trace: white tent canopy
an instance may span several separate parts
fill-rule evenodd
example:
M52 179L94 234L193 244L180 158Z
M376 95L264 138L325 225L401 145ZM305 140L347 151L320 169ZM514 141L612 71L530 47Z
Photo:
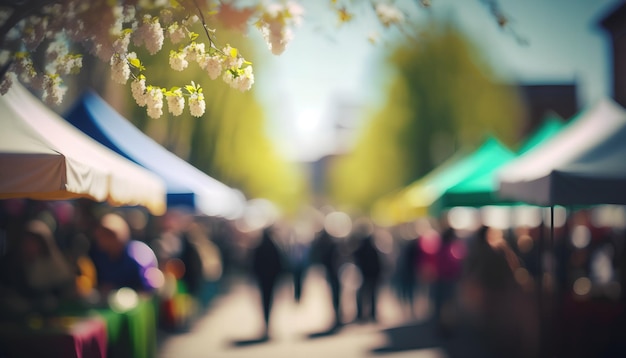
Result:
M19 84L14 84L7 94L0 97L0 198L27 198L43 200L69 199L83 197L98 201L108 201L114 205L143 205L153 213L159 215L165 211L165 186L162 180L150 172L113 152L79 131L46 106Z
M522 201L542 206L559 205L626 204L626 157L622 156L626 153L626 111L611 100L605 99L581 114L549 141L526 153L505 166L498 172L499 194L502 198Z

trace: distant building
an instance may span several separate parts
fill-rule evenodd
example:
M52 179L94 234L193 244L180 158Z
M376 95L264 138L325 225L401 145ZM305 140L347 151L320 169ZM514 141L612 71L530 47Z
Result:
M612 62L613 74L612 79L613 83L612 90L612 96L617 103L626 107L626 2L623 2L611 11L598 23L608 32L611 38L612 46Z

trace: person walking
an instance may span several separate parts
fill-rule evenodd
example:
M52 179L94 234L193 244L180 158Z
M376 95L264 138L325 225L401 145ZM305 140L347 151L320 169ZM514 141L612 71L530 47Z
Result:
M253 252L252 263L253 274L259 286L265 326L264 334L262 339L269 339L269 326L275 286L282 271L282 260L279 249L274 241L271 227L263 229L260 242Z
M359 245L353 254L354 263L360 271L362 276L362 282L357 292L357 321L362 322L369 320L376 322L377 298L382 267L380 254L374 243L373 232L372 226L368 223L357 229L356 234L359 241ZM369 315L366 315L366 307L369 307Z

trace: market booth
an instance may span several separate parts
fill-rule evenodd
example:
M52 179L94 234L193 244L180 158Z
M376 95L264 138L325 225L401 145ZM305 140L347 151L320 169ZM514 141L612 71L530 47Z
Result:
M109 150L72 126L51 110L19 84L14 84L7 94L0 97L0 192L0 199L15 198L25 198L41 200L53 200L83 198L88 198L98 202L107 201L114 205L143 205L156 215L165 213L165 186L162 180L156 175Z
M101 145L65 121L19 84L14 84L7 94L0 97L0 199L22 198L46 201L84 198L98 202L107 202L114 206L144 206L154 215L162 215L166 208L166 188L161 178ZM68 357L104 357L108 356L149 357L154 356L156 349L155 311L150 297L136 297L134 303L121 309L100 304L96 310L85 307L69 307L46 317L36 315L25 317L19 321L0 322L0 355L27 357L51 356Z
M499 183L498 193L500 197L550 208L552 220L545 226L551 229L546 247L555 255L556 245L568 245L556 239L554 232L554 207L559 205L569 209L570 215L601 208L608 204L626 206L626 111L611 100L603 100L574 117L558 134L544 144L529 151L502 168L497 175ZM572 243L572 256L584 254L591 258L599 257L614 261L613 265L605 266L604 273L616 272L614 277L605 276L604 280L598 280L593 271L600 261L590 259L589 272L580 273L572 278L573 282L566 281L565 289L560 294L552 316L545 317L546 341L554 344L563 356L576 357L594 356L602 352L607 356L624 356L623 333L626 329L624 318L626 314L623 291L626 283L623 267L625 257L622 249L624 236L617 231L589 227L591 244ZM578 282L587 282L586 290L580 290ZM574 239L574 232L565 231L568 235L565 239ZM606 288L617 287L617 292Z

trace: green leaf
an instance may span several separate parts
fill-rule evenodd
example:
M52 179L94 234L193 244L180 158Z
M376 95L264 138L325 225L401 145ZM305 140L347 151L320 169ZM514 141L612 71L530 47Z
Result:
M195 41L199 36L199 34L195 32L190 32L189 35L191 41Z
M231 48L230 51L230 55L232 58L236 58L238 54L238 50L235 48Z
M130 61L129 62L132 66L141 70L143 66L142 67L141 61L137 58L132 58L128 60Z

